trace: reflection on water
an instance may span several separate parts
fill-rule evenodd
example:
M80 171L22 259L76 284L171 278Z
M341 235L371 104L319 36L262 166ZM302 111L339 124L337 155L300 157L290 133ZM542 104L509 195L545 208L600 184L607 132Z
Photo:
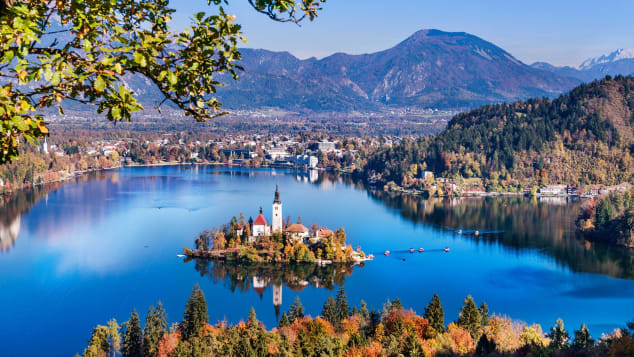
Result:
M61 183L54 183L43 186L38 186L12 193L8 193L0 196L0 252L7 252L14 246L19 236L21 225L21 216L29 211L40 199L48 197L48 193L60 187Z
M525 249L536 249L554 258L556 262L577 272L597 273L619 278L634 279L634 251L586 241L576 233L575 220L579 212L579 201L564 204L559 200L554 202L530 200L523 197L443 199L434 198L424 199L415 196L376 190L368 190L370 196L388 206L399 211L402 217L413 222L426 224L444 230L462 231L462 235L483 244L499 243L507 248L519 251ZM474 234L475 230L479 230L479 235Z
M186 258L185 263L193 262L195 270L203 277L208 277L215 285L223 281L232 293L237 291L247 292L252 290L262 298L264 291L269 288L273 289L272 296L272 304L275 309L276 318L279 318L280 308L283 302L283 286L295 292L299 292L308 287L321 288L328 290L334 290L337 285L343 285L346 277L352 276L354 266L350 264L331 264L327 265L307 264L260 264L248 265L203 259ZM357 267L364 267L363 263Z

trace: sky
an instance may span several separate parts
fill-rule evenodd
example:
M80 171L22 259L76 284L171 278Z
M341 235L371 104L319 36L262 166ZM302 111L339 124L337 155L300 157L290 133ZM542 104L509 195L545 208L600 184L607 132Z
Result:
M276 23L252 9L246 0L229 0L230 4L224 6L227 12L237 16L236 22L243 26L243 33L249 42L241 47L262 48L277 51L287 51L300 58L316 57L321 58L337 52L357 54L374 52L392 47L418 30L431 28L453 32L468 32L493 43L528 64L538 61L545 61L555 65L578 65L585 59L609 53L619 48L634 48L634 1L630 0L503 0L328 0L315 22L304 22L299 26L287 23ZM172 25L176 30L182 30L189 24L193 14L200 11L211 13L218 10L214 5L208 6L206 0L172 0L170 5L177 10Z

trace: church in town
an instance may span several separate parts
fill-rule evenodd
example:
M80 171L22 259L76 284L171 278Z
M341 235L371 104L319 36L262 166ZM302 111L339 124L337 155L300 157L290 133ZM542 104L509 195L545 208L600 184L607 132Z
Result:
M328 233L332 234L332 231L325 229L321 229L314 233L312 238L308 229L299 221L295 223L286 222L284 225L283 216L282 203L280 199L279 187L276 184L276 188L272 205L271 223L270 225L261 208L258 215L255 220L250 220L251 230L252 234L249 238L249 242L253 243L262 237L268 237L276 233L282 233L288 239L296 242L315 243L315 241L328 236Z

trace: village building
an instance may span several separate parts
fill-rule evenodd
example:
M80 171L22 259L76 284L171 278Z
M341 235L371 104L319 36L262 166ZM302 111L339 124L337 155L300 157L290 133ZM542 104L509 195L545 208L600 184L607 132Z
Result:
M307 227L300 223L294 223L296 224L291 224L286 228L286 232L288 233L290 239L291 239L297 242L300 242L309 237L309 231Z

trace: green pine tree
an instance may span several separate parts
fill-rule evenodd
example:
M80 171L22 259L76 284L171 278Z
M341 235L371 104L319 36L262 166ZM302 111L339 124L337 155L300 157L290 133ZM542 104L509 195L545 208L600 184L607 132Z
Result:
M125 329L123 341L122 357L143 357L143 351L142 347L143 343L143 336L139 318L138 314L134 308L129 319L125 324Z
M471 295L470 295L464 300L464 304L461 310L457 324L458 326L463 328L470 332L471 335L474 340L478 340L480 336L482 325L482 317Z
M410 357L420 357L424 356L424 352L421 344L418 338L413 330L411 330L407 337L404 343L403 350L403 356Z
M151 357L155 356L158 350L158 345L162 337L167 331L167 316L161 302L159 301L156 307L151 306L146 317L145 328L143 334L143 349L145 357Z
M280 318L280 320L278 324L278 327L285 327L290 325L291 324L286 313L284 312L283 312Z
M247 324L248 328L253 329L257 329L259 326L259 322L258 322L256 313L254 308L252 306L248 316Z
M194 337L198 336L208 322L207 305L204 294L197 283L193 289L189 299L187 303L182 324L182 337L184 341Z
M291 323L295 321L296 319L303 318L305 313L304 308L300 300L299 296L296 296L295 300L291 306L288 318Z
M370 314L368 309L367 304L364 300L361 300L359 312L362 318L367 322L367 321L369 318Z
M565 330L563 320L561 319L557 319L556 323L550 330L550 331L547 335L551 340L550 347L556 350L563 350L567 349L569 341L569 333Z
M403 305L400 299L400 298L397 297L391 304L390 309L390 311L399 310L403 310Z
M350 309L347 301L347 297L343 285L341 285L336 297L336 308L335 306L337 326L344 320L350 316Z
M479 310L482 320L482 326L487 326L489 323L489 310L487 305L486 302L482 302L481 307L480 305Z
M441 302L437 294L434 294L432 299L425 309L424 317L426 318L437 333L442 333L445 331L444 318L444 310L442 306Z
M333 326L337 325L338 322L336 310L336 303L332 295L330 295L327 300L324 304L321 315L326 321L330 322Z
M584 322L579 329L574 332L575 336L572 345L573 349L577 351L590 351L591 348L594 347L594 339L592 338Z

